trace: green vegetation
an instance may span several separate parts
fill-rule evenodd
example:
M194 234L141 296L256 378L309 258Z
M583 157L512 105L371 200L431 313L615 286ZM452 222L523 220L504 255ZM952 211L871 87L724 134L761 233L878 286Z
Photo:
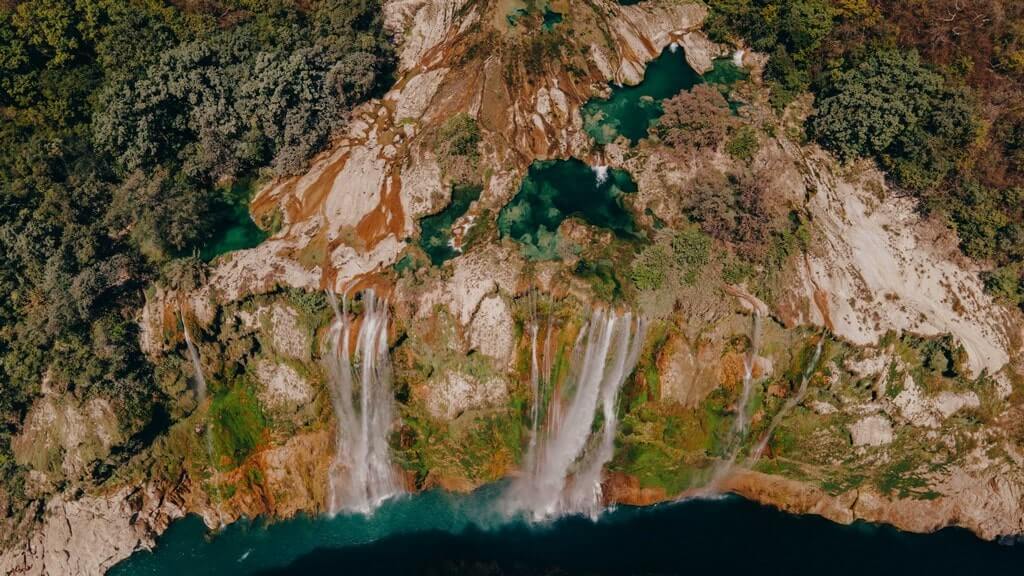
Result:
M209 418L214 464L217 468L227 470L240 464L262 443L266 421L251 384L243 379L235 381L226 391L214 395L211 405Z
M160 0L29 0L0 3L0 170L0 286L6 296L0 304L0 509L15 517L27 508L26 498L43 498L23 492L25 471L11 458L9 445L47 373L53 389L84 399L101 396L113 405L132 449L116 450L101 470L116 466L167 427L156 414L180 414L177 396L186 386L177 364L153 368L140 349L134 318L143 301L143 285L162 276L183 283L194 281L201 265L172 263L174 257L201 252L208 258L221 249L251 244L255 237L227 238L219 224L226 212L247 212L235 192L246 191L260 171L281 175L298 171L344 120L346 111L377 91L386 79L393 59L377 2L257 0L167 2ZM226 450L248 446L250 437L225 439ZM103 475L69 480L73 484L101 481Z
M726 150L729 155L739 160L750 161L759 149L759 142L756 130L749 126L743 126L736 131L726 144Z
M631 279L638 290L659 290L668 276L679 278L684 285L692 285L696 282L699 271L710 261L711 247L711 238L705 234L696 226L689 226L672 236L662 234L658 241L644 248L632 262Z
M1009 0L963 3L952 0L719 0L711 3L706 29L716 41L742 39L757 51L772 54L764 72L774 106L781 109L808 90L816 96L816 111L807 121L808 134L846 160L864 156L876 160L897 185L921 197L923 209L945 218L957 230L964 253L989 263L988 288L1005 302L1024 306L1024 137L1024 114L1017 102L1024 86L1024 3Z
M447 179L455 185L479 184L481 180L479 172L479 145L481 138L480 131L477 121L466 113L460 113L448 119L439 130L436 144L441 168Z
M847 70L841 71L819 95L818 110L810 125L812 135L844 160L860 156L874 157L888 170L898 184L916 190L933 188L944 180L964 154L977 129L972 102L965 89L950 87L942 76L923 66L916 52L888 50L872 53Z

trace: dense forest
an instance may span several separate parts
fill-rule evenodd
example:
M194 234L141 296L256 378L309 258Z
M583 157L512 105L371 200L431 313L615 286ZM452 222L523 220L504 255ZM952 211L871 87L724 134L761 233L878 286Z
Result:
M388 79L394 62L389 40L383 35L380 6L375 0L325 0L305 2L282 0L36 0L0 2L0 243L0 413L0 508L7 517L24 507L24 475L12 458L10 444L31 402L44 386L83 399L100 395L118 409L127 436L139 435L167 401L157 373L140 351L135 319L147 282L160 277L173 278L201 266L192 255L209 237L235 183L298 171L344 121L347 109L375 94ZM113 462L92 472L98 481Z

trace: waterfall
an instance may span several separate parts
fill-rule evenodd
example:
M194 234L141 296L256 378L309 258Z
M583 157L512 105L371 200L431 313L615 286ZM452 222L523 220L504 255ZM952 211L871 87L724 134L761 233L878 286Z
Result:
M181 318L184 331L184 337L194 370L194 375L196 390L197 405L201 405L205 400L207 393L207 384L203 372L198 351L193 342L183 314L182 312Z
M596 179L596 184L599 186L603 184L607 181L608 177L608 166L604 165L592 166L592 171L594 172Z
M810 362L803 372L800 385L796 394L785 403L772 420L766 432L754 451L751 454L750 466L759 459L774 431L784 417L788 412L802 401L806 393L809 381L814 372L819 361L825 338L822 336L818 342L813 356Z
M582 513L595 516L601 508L601 475L604 465L611 459L617 422L616 405L619 390L637 362L644 333L643 322L627 313L621 316L611 311L597 310L578 335L574 346L572 364L567 381L553 393L543 437L532 441L526 460L526 472L512 485L508 503L512 511L525 511L537 520L568 513ZM602 421L599 431L592 431L599 404Z
M673 42L669 44L669 49L671 53L675 53L679 50L679 46L678 42Z
M333 293L326 293L336 319L330 330L328 341L329 353L324 355L333 406L336 418L335 453L328 476L328 512L334 514L343 509L368 514L384 500L400 492L401 488L391 463L388 436L392 424L393 404L387 335L389 318L387 303L377 298L373 289L363 292L363 311L351 360L349 353L352 328L344 296L340 307Z
M532 400L532 415L531 434L528 452L532 452L535 448L536 444L540 410L541 399L540 392L540 370L538 362L537 344L538 328L535 317L531 322L530 326L531 344L531 371L530 375Z
M753 319L753 325L750 348L744 358L744 373L741 396L738 405L738 412L734 427L734 434L741 436L745 434L748 424L748 406L752 390L752 379L753 363L758 352L760 340L762 318L759 312L755 307Z
M732 57L732 63L738 68L743 68L743 60L745 51L741 49L735 51Z
M199 350L188 332L188 324L185 320L185 316L184 311L180 310L178 312L181 316L181 327L184 331L185 335L185 344L188 348L188 356L193 364L193 371L196 372L196 409L199 410L206 402L206 376L203 375L203 365L199 357ZM213 438L210 434L211 423L209 411L206 416L207 422L203 429L203 441L206 445L206 457L210 462L211 465L215 465L213 461Z

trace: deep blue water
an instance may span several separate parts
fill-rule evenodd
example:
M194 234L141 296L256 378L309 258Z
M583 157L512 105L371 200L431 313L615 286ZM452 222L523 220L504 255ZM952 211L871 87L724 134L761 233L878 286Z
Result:
M141 552L111 570L114 575L193 575L216 574L317 575L323 574L534 575L815 574L890 574L913 575L1024 574L1024 546L1007 546L980 540L962 529L948 529L928 535L902 533L892 528L861 523L845 527L814 516L794 516L735 497L691 501L645 508L618 507L595 522L577 516L541 526L503 520L494 511L500 488L492 486L467 496L432 492L387 503L371 518L352 516L300 518L267 526L260 522L240 522L210 537L198 518L190 517L173 525L161 539L154 553Z

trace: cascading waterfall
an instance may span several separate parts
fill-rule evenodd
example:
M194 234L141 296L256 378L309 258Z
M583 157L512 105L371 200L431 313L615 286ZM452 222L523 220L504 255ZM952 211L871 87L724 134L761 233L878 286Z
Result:
M198 350L191 337L183 310L179 310L186 344L193 367L196 390L197 409L204 405L207 395L207 383L204 375ZM214 455L211 428L212 424L209 420L209 412L207 416L208 421L202 432L205 446L207 459L211 466L214 466ZM222 522L219 505L215 505L213 508L217 515L218 524ZM219 495L221 489L214 487Z
M191 361L193 365L196 388L197 405L202 405L205 400L207 393L207 384L204 376L198 351L193 342L183 313L181 316L184 333L184 337Z
M738 413L734 425L734 434L739 437L745 434L748 426L748 406L752 392L753 370L753 362L759 350L762 320L760 312L755 308L753 319L753 324L750 348L744 358L744 375L741 395L738 406Z
M577 337L569 377L561 388L553 392L543 437L532 442L526 460L526 473L512 485L508 500L510 510L528 512L535 521L572 512L596 516L601 506L601 475L604 465L611 459L617 422L616 405L619 390L638 360L644 331L644 323L630 314L619 315L611 311L597 310ZM600 429L593 433L593 424L600 403L602 421Z
M593 166L592 169L595 175L597 185L602 185L607 181L608 177L608 166L604 165L600 165L596 166Z
M774 431L785 415L797 405L801 402L806 394L808 383L816 368L819 361L825 338L822 336L818 342L813 356L810 362L803 372L800 385L796 394L786 402L780 410L776 413L763 437L755 449L751 454L749 464L752 465L759 459Z
M531 344L531 371L530 378L531 382L532 414L531 435L528 452L532 452L535 448L537 439L537 431L539 422L541 398L540 395L540 369L538 363L537 341L538 333L538 328L535 317L531 322L530 326Z
M329 352L323 357L327 369L333 407L337 421L335 455L330 468L328 482L328 510L332 515L344 509L367 514L388 498L402 492L392 465L388 443L388 434L392 424L393 403L387 335L389 318L387 303L377 298L373 289L363 292L363 310L352 359L349 355L351 327L345 296L340 307L333 293L326 293L336 318L328 337Z

